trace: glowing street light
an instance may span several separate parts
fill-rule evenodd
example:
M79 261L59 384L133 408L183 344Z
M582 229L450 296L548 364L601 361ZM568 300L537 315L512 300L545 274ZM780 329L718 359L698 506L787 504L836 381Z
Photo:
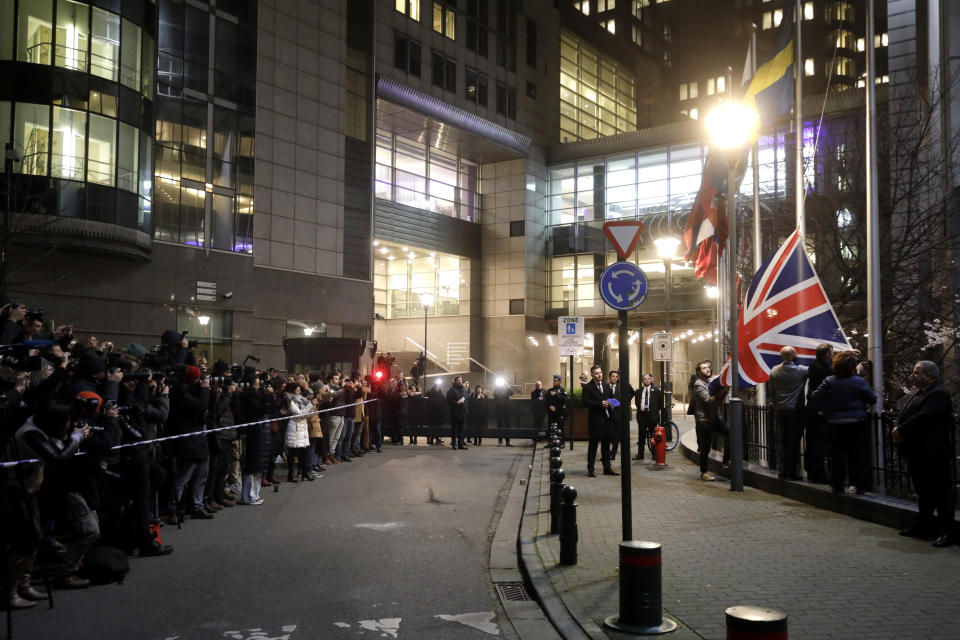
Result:
M736 297L733 293L736 281L736 252L737 242L736 206L737 166L742 160L743 149L755 135L759 127L759 116L756 111L740 103L730 101L721 104L705 118L713 149L726 152L727 176L726 210L729 223L729 272L728 277L730 336L730 363L731 381L729 397L728 418L730 433L731 465L731 491L743 491L742 437L743 417L743 407L739 392L738 323L738 313Z

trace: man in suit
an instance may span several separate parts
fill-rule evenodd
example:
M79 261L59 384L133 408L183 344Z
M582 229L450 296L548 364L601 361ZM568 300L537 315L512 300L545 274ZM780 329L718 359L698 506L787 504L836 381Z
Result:
M615 407L611 412L612 414L613 430L610 436L611 441L610 452L610 461L615 460L619 447L620 442L621 420L621 409L627 410L628 414L626 419L629 421L630 401L634 395L635 391L628 381L624 380L623 398L621 399L620 375L618 370L613 370L608 373L611 391L611 397L616 399L623 405Z
M937 547L945 547L960 543L954 529L954 501L951 471L953 451L949 435L953 426L951 397L939 381L939 370L932 361L918 361L911 375L916 391L906 401L898 415L897 426L892 432L893 441L898 444L902 456L906 458L911 479L918 495L919 514L916 524L899 534L904 536L924 538L932 537L938 527L941 535L933 545ZM938 511L936 524L933 517L934 510Z
M466 413L467 388L465 388L462 377L456 376L451 387L446 394L446 401L450 408L451 432L451 444L453 449L465 450L464 426Z
M780 462L779 479L784 480L802 480L799 470L800 445L803 434L804 387L808 376L808 367L796 364L797 352L793 346L783 346L780 351L782 362L771 369L769 384L770 395L775 408L775 421L779 434Z
M663 398L661 390L653 384L653 375L647 372L642 378L642 387L635 393L635 402L637 411L638 433L638 453L633 460L644 460L644 451L646 447L646 440L652 436L655 428L660 422L661 412L663 408Z
M620 475L610 467L609 453L610 437L614 428L613 419L613 407L608 400L613 397L610 385L603 382L603 375L602 368L598 365L593 365L590 370L592 379L583 386L582 395L583 403L588 407L588 432L589 436L588 453L588 477L595 477L595 462L598 444L601 452L601 460L605 475Z

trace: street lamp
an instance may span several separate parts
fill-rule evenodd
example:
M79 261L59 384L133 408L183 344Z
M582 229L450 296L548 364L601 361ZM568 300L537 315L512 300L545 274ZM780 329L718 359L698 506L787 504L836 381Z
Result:
M654 240L657 254L664 262L665 286L665 332L670 333L671 322L670 318L672 262L677 248L681 242L679 238L672 235L666 235ZM672 420L672 383L670 377L670 362L663 360L661 366L661 376L664 392L664 418L668 421Z
M730 433L731 491L743 491L743 407L739 392L738 323L738 311L735 290L737 262L736 258L737 234L735 193L737 180L737 164L741 158L744 146L748 144L758 128L759 117L756 111L740 103L726 102L717 107L705 119L711 138L711 147L726 152L728 170L726 208L729 228L728 279L729 310L730 360L731 382L729 395L728 416Z
M427 346L427 320L429 308L433 305L434 297L432 293L427 292L420 295L421 304L424 310L424 332L423 359L420 372L421 382L420 400L421 406L421 420L420 428L423 429L424 423L426 404L423 393L427 383L426 378Z

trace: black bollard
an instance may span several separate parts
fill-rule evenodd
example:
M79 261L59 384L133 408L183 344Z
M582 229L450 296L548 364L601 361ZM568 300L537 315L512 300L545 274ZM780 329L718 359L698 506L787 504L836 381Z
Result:
M562 459L559 457L550 457L550 469L556 469L562 467Z
M560 447L551 447L550 452L549 451L551 459L552 458L557 457L561 457L562 453L562 451Z
M561 517L563 481L565 477L565 472L562 467L552 470L550 475L551 479L550 490L550 508L551 520L550 533L555 534L560 533L560 527Z
M661 545L655 542L633 541L624 541L619 543L619 586L620 590L619 615L608 617L604 622L606 626L624 632L638 634L658 634L671 632L677 628L677 622L662 617L662 596Z
M578 526L576 512L576 506L577 491L572 485L565 485L562 491L562 500L563 498L560 535L560 565L577 565Z
M754 606L734 606L725 610L726 622L727 640L788 640L788 632L787 615L779 610Z

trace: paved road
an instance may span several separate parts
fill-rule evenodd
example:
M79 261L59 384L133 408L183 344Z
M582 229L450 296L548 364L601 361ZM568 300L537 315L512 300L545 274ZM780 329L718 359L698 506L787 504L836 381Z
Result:
M490 539L514 471L529 455L529 448L485 446L457 452L444 447L387 447L383 454L372 454L350 464L339 464L318 481L282 485L279 493L265 492L265 505L227 509L211 521L187 521L181 531L165 526L163 541L177 546L172 557L131 559L131 573L124 585L101 586L73 592L56 591L56 608L50 612L45 605L15 616L16 638L191 640L280 640L392 638L491 638L490 634L465 623L493 623L489 631L497 631L502 614L486 573Z

